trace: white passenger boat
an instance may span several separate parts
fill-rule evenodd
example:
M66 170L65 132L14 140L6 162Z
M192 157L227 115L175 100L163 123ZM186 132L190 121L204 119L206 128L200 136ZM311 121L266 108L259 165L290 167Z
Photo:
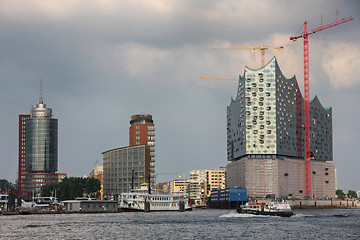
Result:
M264 215L276 216L287 217L294 215L294 214L289 204L285 202L280 202L272 201L274 202L266 203L247 203L239 208L237 211L238 213L243 214Z
M157 211L191 211L193 206L189 203L189 199L187 194L153 194L137 192L131 192L129 193L124 193L120 194L120 209L123 211L144 211L148 212Z
M25 209L32 210L51 210L56 208L56 204L57 206L59 204L57 198L53 197L33 197L31 202L29 202L22 200L21 208L25 210Z

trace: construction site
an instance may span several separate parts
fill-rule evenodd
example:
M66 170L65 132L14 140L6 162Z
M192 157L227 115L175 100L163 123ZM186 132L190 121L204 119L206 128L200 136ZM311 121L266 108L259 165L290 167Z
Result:
M335 164L333 162L333 148L332 107L324 108L317 96L310 100L309 57L309 41L307 36L352 20L352 17L338 19L338 11L334 22L324 25L322 16L319 26L311 30L307 30L307 21L304 22L302 34L289 37L294 41L303 37L304 75L304 87L302 96L296 77L287 78L282 73L277 59L273 57L269 62L265 63L265 51L271 47L263 46L217 47L213 50L237 50L252 49L261 51L261 67L256 69L245 67L244 75L237 78L219 78L223 80L238 80L238 85L236 97L232 98L230 104L227 108L227 158L230 162L227 166L227 188L246 188L248 197L263 197L267 195L290 199L301 198L326 199L334 198L337 185ZM205 79L220 79L215 77L201 77ZM280 46L272 48L279 50L284 47Z

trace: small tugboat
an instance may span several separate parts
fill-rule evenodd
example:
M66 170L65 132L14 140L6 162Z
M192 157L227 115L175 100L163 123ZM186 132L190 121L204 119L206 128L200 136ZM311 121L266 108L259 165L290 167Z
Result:
M264 215L277 216L286 217L290 217L294 214L289 204L285 202L278 202L272 201L274 202L266 203L247 203L239 208L237 211L238 213L243 214Z

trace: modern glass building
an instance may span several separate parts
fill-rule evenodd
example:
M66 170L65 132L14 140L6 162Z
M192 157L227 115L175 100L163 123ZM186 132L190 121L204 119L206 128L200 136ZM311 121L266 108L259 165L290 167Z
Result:
M303 195L305 186L304 143L304 132L303 99L295 76L287 79L282 73L275 57L260 69L245 68L244 75L239 77L239 82L236 97L231 99L230 104L227 108L227 159L231 162L227 167L227 187L234 188L247 188L249 196L263 196L267 194L275 194L283 197ZM328 162L333 160L332 127L332 109L323 107L316 96L310 103L311 132L312 176L312 187L315 197L335 197L336 180L335 165Z
M259 158L289 157L302 158L304 153L303 104L303 100L295 77L288 79L282 74L275 57L269 63L262 68L258 69L254 69L246 68L244 76L239 78L238 92L236 98L231 100L230 106L227 109L227 149L229 161L235 161L245 157L250 158ZM316 96L310 103L311 123L311 151L314 158L318 160L328 161L332 161L332 109L323 107Z
M120 193L131 191L132 187L135 189L139 188L141 184L150 184L150 188L154 190L155 178L155 127L152 119L152 115L148 114L138 114L131 116L129 131L129 146L109 150L102 153L103 159L104 197L113 197L117 198Z
M56 173L58 169L58 120L53 118L52 117L52 108L47 108L40 97L39 104L31 108L30 118L26 118L26 170L24 190L27 199L29 199L31 194L37 193L41 191L41 187L45 184L54 183L58 182L58 177Z
M114 197L118 196L121 192L129 192L132 187L132 181L135 188L139 188L141 184L145 183L149 167L149 160L146 159L146 156L149 155L147 150L146 145L137 145L135 146L130 146L113 149L102 153L103 157L104 190L104 197L114 196Z

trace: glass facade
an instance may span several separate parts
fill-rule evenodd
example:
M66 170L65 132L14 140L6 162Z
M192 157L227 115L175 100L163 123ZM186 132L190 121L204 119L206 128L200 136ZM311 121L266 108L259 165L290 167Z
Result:
M35 119L31 118L26 120L26 127L27 131L26 136L26 170L30 172L42 171L43 172L53 172L57 171L58 165L58 124L57 119Z
M252 158L274 158L274 156L299 157L304 157L303 108L303 100L295 77L288 79L284 77L274 57L268 64L259 69L254 69L246 68L243 78L240 76L237 95L231 102L227 109L227 149L229 161L235 161L245 157ZM332 120L331 108L326 109L322 107L317 97L315 97L310 106L311 117L312 121L311 130L311 151L314 157L319 160L332 160Z
M115 196L123 192L128 192L131 190L132 178L132 171L134 171L134 188L139 188L141 184L145 183L146 169L145 145L139 145L135 146L132 146L114 149L102 153L103 157L104 188L104 196Z
M58 169L58 120L53 118L52 117L52 109L46 107L42 100L41 96L37 105L32 107L30 113L30 118L26 119L26 126L25 143L26 147L25 152L26 164L26 172L23 183L23 197L27 200L31 200L32 196L41 192L41 187L45 185L58 182L58 177L56 172Z

